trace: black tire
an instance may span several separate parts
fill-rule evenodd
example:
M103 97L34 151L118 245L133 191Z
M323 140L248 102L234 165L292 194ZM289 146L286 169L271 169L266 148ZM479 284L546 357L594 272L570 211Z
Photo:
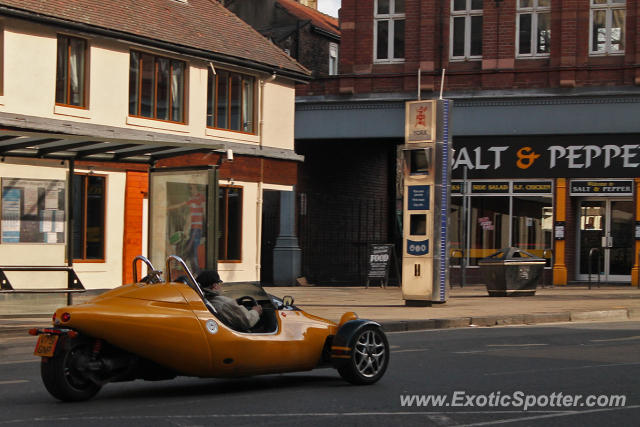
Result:
M370 325L364 327L357 332L350 342L351 356L346 363L338 368L340 375L347 381L353 384L360 385L368 385L377 382L384 374L388 366L390 353L389 346L386 336L382 330L376 326Z
M44 385L51 395L60 400L65 401L82 401L87 400L96 395L102 386L91 381L81 370L84 363L88 362L91 352L91 346L89 341L72 340L67 346L62 344L66 344L59 341L58 345L62 345L56 352L52 358L43 358L41 364L41 375Z

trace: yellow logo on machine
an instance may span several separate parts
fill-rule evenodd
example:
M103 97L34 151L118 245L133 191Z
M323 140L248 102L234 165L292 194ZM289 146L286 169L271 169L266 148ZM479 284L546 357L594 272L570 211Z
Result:
M537 158L541 157L541 155L534 152L531 147L527 146L528 147L523 147L516 153L518 160L516 163L517 167L521 169L528 169L534 163Z

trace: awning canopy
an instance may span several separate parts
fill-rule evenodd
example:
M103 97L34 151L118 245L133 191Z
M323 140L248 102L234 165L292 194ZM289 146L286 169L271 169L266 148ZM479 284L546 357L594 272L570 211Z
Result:
M55 133L37 132L18 130L0 130L0 157L8 156L17 157L40 158L71 160L124 162L152 164L160 159L198 152L208 152L225 148L223 144L205 144L172 142L106 138Z

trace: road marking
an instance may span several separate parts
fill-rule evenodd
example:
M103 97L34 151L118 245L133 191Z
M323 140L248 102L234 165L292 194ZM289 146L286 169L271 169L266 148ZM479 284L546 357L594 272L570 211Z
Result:
M550 344L542 343L531 343L529 344L488 344L485 346L490 347L520 347L539 346L546 346Z
M21 383L26 383L30 381L28 380L9 380L5 381L0 381L0 385L16 384Z
M274 419L278 418L311 417L339 417L388 416L392 417L397 416L424 416L428 417L437 416L457 415L461 414L470 415L480 414L484 415L527 414L543 414L548 415L559 414L563 414L567 411L549 411L416 411L380 412L355 412L349 413L333 412L311 413L260 413L256 414L246 413L238 414L170 415L141 415L119 416L82 416L78 414L71 416L36 417L27 419L17 419L0 421L0 425L23 423L38 423L73 421L129 421L152 420L174 420L178 419L195 420L199 420L229 418L270 418Z
M595 342L593 343L600 342L613 342L624 341L639 340L640 336L630 336L632 337L614 338L610 339L590 340L590 342Z
M41 361L39 360L21 360L19 361L6 361L0 362L0 365L23 364L21 363L38 363Z
M476 427L488 425L506 424L513 423L520 423L524 421L529 421L545 419L589 414L590 413L594 413L616 411L631 409L636 409L640 408L640 405L611 408L602 408L580 411L564 411L564 412L533 416L516 418L474 423L460 425L457 427Z
M546 372L553 371L575 370L586 369L599 368L640 365L640 362L631 362L627 363L604 364L600 365L591 365L575 367L555 368L514 371L503 372L487 373L483 374L486 376L505 375L528 373Z
M395 350L391 352L394 353L400 353L417 352L423 352L431 350L428 348L423 348L421 349L413 349Z

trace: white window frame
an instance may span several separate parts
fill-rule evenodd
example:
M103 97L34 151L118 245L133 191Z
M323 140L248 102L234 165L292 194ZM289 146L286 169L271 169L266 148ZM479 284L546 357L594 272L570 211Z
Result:
M403 63L406 58L394 58L394 52L395 21L405 21L406 17L405 13L395 13L395 0L389 0L389 14L378 14L378 0L374 0L374 26L373 30L374 34L373 41L373 62L377 64L384 63ZM377 59L378 22L381 21L388 21L387 59ZM406 52L406 45L405 47L405 54Z
M538 20L539 14L551 14L551 0L549 2L549 6L538 6L539 0L532 0L534 6L528 7L520 7L521 0L517 0L516 12L516 57L521 58L532 58L549 57L551 52L541 53L537 53L538 43ZM520 16L528 14L532 16L530 37L531 43L531 53L526 53L524 54L519 52L520 42ZM550 26L548 31L551 31Z
M625 49L614 51L611 50L611 40L612 18L614 10L624 10L625 12L624 33L626 38L626 23L627 13L626 2L616 2L612 0L607 0L606 3L595 3L595 0L590 0L589 31L589 56L625 55ZM593 44L593 27L594 23L593 18L595 11L606 11L605 36L605 49L602 51L595 51Z
M483 55L471 55L471 22L472 16L483 16L483 9L471 9L472 0L466 0L466 6L465 10L454 11L454 0L450 0L450 21L449 54L450 61L458 61L481 60ZM463 16L465 20L464 51L464 56L454 56L453 52L454 46L454 18L458 18ZM483 0L483 5L484 7L484 2L489 0ZM483 20L483 27L484 25L484 18Z
M331 76L338 74L338 60L339 56L338 55L339 51L338 44L330 42L329 45L329 63L328 74Z

